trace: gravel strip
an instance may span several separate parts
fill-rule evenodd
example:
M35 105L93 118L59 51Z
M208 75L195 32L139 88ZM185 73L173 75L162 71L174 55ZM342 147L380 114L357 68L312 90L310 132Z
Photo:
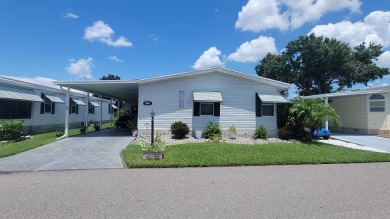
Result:
M277 138L268 138L265 140L259 139L255 140L251 138L241 137L237 137L236 139L224 138L219 142L224 142L234 144L264 144L272 142L283 142L288 143L299 142L296 140L284 140ZM354 149L364 150L376 152L389 153L386 151L382 150L352 143L334 139L330 139L326 140L321 139L317 140L319 142L333 145L346 147ZM166 146L172 145L190 143L202 143L210 141L203 138L201 139L197 139L193 137L189 137L184 139L176 140L178 139L173 139L167 136L161 136L162 140ZM146 142L150 142L150 137L145 138L141 137L132 143L135 144L142 144L142 138Z

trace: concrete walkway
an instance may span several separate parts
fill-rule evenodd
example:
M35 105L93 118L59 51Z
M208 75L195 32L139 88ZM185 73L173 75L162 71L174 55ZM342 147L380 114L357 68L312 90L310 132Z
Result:
M381 150L388 152L390 152L390 139L382 137L366 135L361 135L345 133L332 133L331 137L335 139L336 139L357 144Z
M134 138L130 136L127 130L117 129L108 129L97 132L92 132L84 135L80 135L60 140L19 154L4 158L0 158L0 171L27 171L50 170L88 169L113 168L123 168L123 164L120 155L120 151L124 149Z

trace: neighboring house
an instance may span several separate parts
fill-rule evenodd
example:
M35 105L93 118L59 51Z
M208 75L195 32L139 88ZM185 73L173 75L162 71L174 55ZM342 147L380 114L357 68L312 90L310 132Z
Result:
M262 125L268 129L269 136L277 136L277 126L276 103L285 103L289 102L279 93L290 88L290 84L223 68L217 67L188 72L130 81L88 81L56 82L56 84L81 90L87 90L122 99L126 101L127 109L138 109L130 110L133 117L138 119L138 129L140 134L150 134L151 119L150 113L155 111L155 130L162 134L169 134L171 124L176 121L184 121L192 131L206 128L209 122L218 123L226 133L230 125L235 125L239 135L251 136L257 127Z
M365 88L358 90L343 92L331 93L301 97L305 99L321 98L325 101L327 100L329 104L341 118L341 128L330 127L331 131L337 131L372 135L383 134L390 134L390 86L383 86L381 87L377 87Z
M24 124L23 132L27 134L33 134L64 129L65 115L66 90L34 84L13 79L4 77L0 77L0 120L22 120ZM70 96L69 119L70 127L79 127L82 122L86 121L85 117L88 110L88 121L100 121L100 109L102 105L102 117L103 121L110 121L111 115L109 110L111 101L103 99L102 104L99 98L89 97L89 102L87 106L86 94L72 92Z

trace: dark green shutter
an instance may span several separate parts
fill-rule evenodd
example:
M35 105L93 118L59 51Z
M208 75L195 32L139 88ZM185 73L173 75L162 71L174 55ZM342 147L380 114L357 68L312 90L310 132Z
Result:
M76 105L76 114L78 114L78 111L79 107L80 106Z
M55 114L55 103L53 101L51 105L52 105L52 112L50 113Z
M194 102L193 112L193 116L200 116L200 102Z
M40 114L44 114L44 104L46 103L43 103L45 102L41 103L40 112ZM41 93L41 97L44 101L44 95L45 94Z
M71 111L72 107L72 103L70 97L69 100L69 114L73 113L72 112L72 109Z
M214 102L214 116L220 116L220 102Z
M256 117L261 117L262 115L262 110L261 112L262 106L262 102L258 95L258 93L254 94L256 95Z

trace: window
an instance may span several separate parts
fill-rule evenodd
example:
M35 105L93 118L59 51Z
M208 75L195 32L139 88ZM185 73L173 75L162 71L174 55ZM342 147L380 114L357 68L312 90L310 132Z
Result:
M78 114L78 107L77 103L75 103L70 97L70 106L69 113L72 114L70 113L74 113Z
M185 107L185 91L181 90L179 92L179 103L178 103L179 105L179 109L184 109Z
M200 103L200 115L213 115L214 109L214 104L212 103Z
M385 112L385 97L383 95L379 94L374 94L370 96L370 112Z
M44 101L45 102L41 103L41 107L40 112L41 114L48 113L54 114L55 112L55 103L53 102L42 93L41 96L41 97Z
M88 111L89 114L94 114L94 106L91 104L89 104Z
M262 106L262 116L274 116L274 105L272 102L271 104L263 103Z
M194 102L193 112L193 116L209 115L216 116L220 117L220 102Z
M0 99L0 119L30 119L31 117L32 102L24 101L20 101L10 100Z

